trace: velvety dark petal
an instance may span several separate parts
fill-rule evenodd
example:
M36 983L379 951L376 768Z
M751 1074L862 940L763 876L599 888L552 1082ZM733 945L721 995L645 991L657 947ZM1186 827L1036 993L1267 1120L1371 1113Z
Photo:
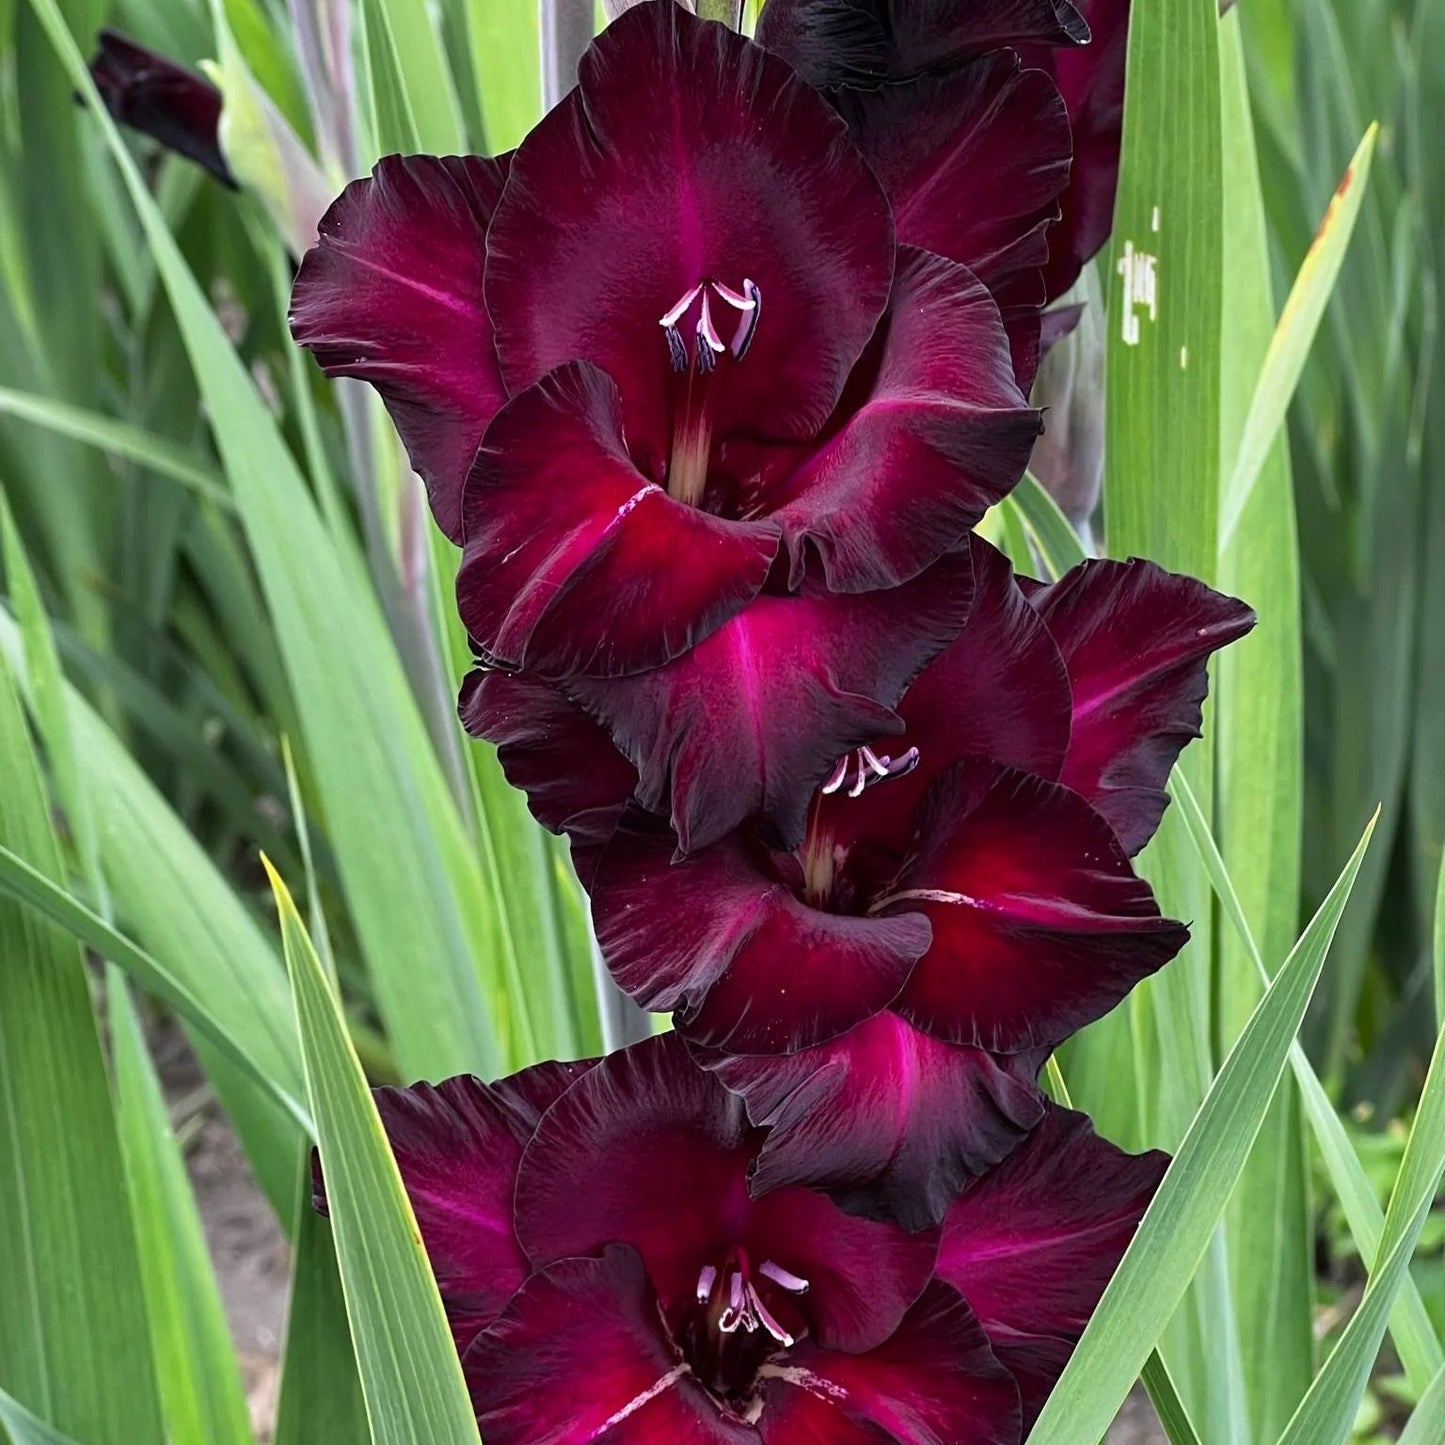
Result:
M480 1430L488 1445L738 1445L758 1441L757 1432L721 1411L693 1375L667 1333L642 1264L635 1250L613 1245L596 1258L566 1258L530 1277L498 1320L472 1343L463 1363Z
M1187 576L1169 573L1150 562L1135 559L1127 562L1089 561L1071 570L1055 584L1035 591L1030 599L1056 640L1068 668L1074 699L1073 730L1061 780L1083 795L1110 823L1128 854L1137 853L1153 834L1168 803L1164 785L1184 745L1200 735L1203 702L1208 691L1207 662L1212 653L1249 632L1256 620L1251 608Z
M715 435L737 430L781 439L811 436L826 420L884 307L892 272L892 229L886 198L831 108L771 54L722 26L699 21L677 5L650 4L628 11L599 37L581 61L578 86L537 126L520 147L488 241L487 293L505 376L514 392L574 357L595 361L621 385L630 448L649 477L661 481L669 452L676 381L659 319L705 279L739 290L750 279L762 292L762 313L744 362L724 355L709 383L708 407Z
M1073 285L1084 263L1100 250L1112 229L1121 148L1130 0L1080 0L1079 6L1093 34L1090 45L1077 49L1024 49L1024 63L1051 69L1065 102L1073 136L1074 159L1069 185L1062 202L1062 219L1049 235L1051 258L1045 275L1048 298L1057 298Z
M1003 1052L1053 1046L1116 1006L1136 983L1172 958L1189 938L1186 926L1161 917L1150 887L1135 874L1105 821L1069 789L1020 772L970 760L936 782L924 808L918 856L899 881L891 907L927 913L934 928L933 945L915 969L895 1008L920 1028L941 1038Z
M797 1445L808 1440L827 1445L891 1441L908 1445L1014 1445L1020 1438L1019 1392L1010 1374L998 1360L978 1319L957 1291L938 1281L931 1284L887 1343L864 1354L840 1354L804 1340L781 1361L764 1367L765 1403L758 1424L765 1445ZM878 1432L858 1431L865 1424Z
M639 800L652 811L670 815L683 853L717 841L750 817L761 818L770 843L789 849L801 841L813 792L847 750L902 729L892 708L917 673L955 637L967 615L971 596L971 561L966 553L949 556L901 588L869 594L838 595L811 588L801 595L762 596L706 640L667 667L624 680L575 680L568 689L600 720L639 771Z
M801 581L808 552L817 553L830 589L850 592L889 588L915 575L961 539L1020 478L1041 429L1039 413L1030 408L1015 381L1009 347L996 306L985 285L966 268L931 253L901 247L893 295L877 336L843 399L841 429L786 479L763 490L758 508L781 527L792 556L793 586Z
M934 1234L913 1235L844 1214L819 1193L786 1189L759 1201L749 1198L746 1167L759 1142L740 1101L692 1061L680 1037L665 1034L609 1056L549 1111L526 1150L518 1176L516 1204L517 1235L535 1267L615 1241L638 1249L665 1310L671 1312L694 1299L700 1270L723 1265L730 1249L742 1248L756 1265L769 1260L811 1283L799 1303L815 1336L830 1347L867 1350L888 1337L932 1275Z
M90 65L91 76L112 118L150 137L202 167L229 188L236 188L236 182L219 144L219 126L223 105L222 92L205 77L142 47L114 30L102 29L97 38L97 52Z
M824 1042L885 1007L897 995L930 940L929 924L918 914L875 920L813 909L767 869L767 854L755 854L736 834L673 864L674 838L665 825L635 817L624 824L607 847L590 882L594 921L603 956L618 985L646 1009L678 1012L677 1027L691 1043L745 1053L780 1053Z
M1068 751L1072 716L1072 694L1064 658L1038 613L1019 590L1007 557L976 535L970 539L974 578L974 606L957 639L920 673L899 704L908 742L920 748L919 774L929 781L964 756L986 757L1051 780L1058 777Z
M873 90L842 92L837 102L855 140L883 184L892 204L898 243L919 247L968 266L991 290L1019 271L1038 271L1050 258L1049 227L1059 216L1059 200L1069 180L1072 149L1069 122L1059 92L1046 72L1021 68L1017 54L1008 50L992 53L955 70Z
M452 541L462 541L462 487L488 422L506 399L483 293L484 239L506 176L505 159L393 155L379 161L370 177L349 184L321 221L317 244L303 259L292 294L290 323L295 340L312 350L327 375L357 377L371 383L383 397L416 469L425 481L437 523Z
M464 507L465 548L456 591L463 622L492 660L555 678L581 673L611 677L661 665L700 641L758 594L778 548L778 528L770 522L730 522L676 500L637 472L623 442L620 392L609 378L589 363L564 365L505 405L486 433L467 483Z
M1088 1117L1050 1105L1044 1120L1017 1151L963 1194L948 1214L938 1273L964 1295L984 1325L1000 1358L1026 1382L1025 1415L1031 1422L1087 1323L1168 1166L1169 1156L1156 1151L1135 1157L1096 1136Z
M488 1086L473 1076L456 1076L435 1087L426 1083L374 1091L376 1103L413 1210L458 1348L464 1350L476 1333L494 1319L529 1272L513 1226L512 1200L519 1160L544 1111L593 1064L572 1064L544 1063ZM316 1207L326 1213L325 1186L319 1168L313 1168Z
M776 1058L696 1051L697 1058L744 1098L752 1121L770 1130L750 1176L755 1195L794 1185L822 1189L848 1212L894 1221L911 1230L937 1223L966 1183L1008 1155L1042 1115L1043 1099L1032 1082L1033 1070L977 1050L944 1043L921 1032L895 1013L885 1011L824 1046Z
M602 728L552 684L531 675L502 673L478 669L469 674L462 684L458 713L469 734L493 742L508 782L525 792L532 814L546 827L584 845L605 842L611 835L636 785L636 772Z
M758 40L784 56L815 86L876 84L883 80L900 80L1003 47L1034 43L1047 46L1084 44L1089 38L1089 28L1070 0L896 0L769 0L757 27Z

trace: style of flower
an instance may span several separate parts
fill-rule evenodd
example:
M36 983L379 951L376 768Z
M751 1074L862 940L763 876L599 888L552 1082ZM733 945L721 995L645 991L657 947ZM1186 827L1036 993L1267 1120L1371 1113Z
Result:
M1040 426L1024 397L1036 351L1047 235L1069 175L1069 124L1054 82L1001 49L938 84L937 102L849 120L768 50L667 2L636 5L600 35L582 62L578 87L506 158L389 157L334 205L295 285L292 329L329 373L367 378L385 397L446 534L465 545L457 595L461 614L484 660L589 691L587 705L640 767L647 796L667 798L684 743L657 695L629 684L683 658L703 688L738 700L713 726L730 758L751 740L759 758L728 777L701 758L699 789L760 805L785 843L799 808L758 661L784 645L799 676L794 695L819 700L801 725L835 753L885 731L878 712L963 620L940 619L932 639L886 636L875 592L916 582L1019 478ZM738 821L678 808L684 846L702 846ZM823 626L866 635L859 648L809 645ZM910 665L874 665L874 654L898 652Z
M222 94L208 79L141 46L114 30L101 30L90 72L107 109L115 120L149 136L207 170L224 185L235 189L236 182L219 144L219 127L222 110Z
M1143 561L1085 563L1051 586L1017 583L1001 554L974 539L972 609L963 630L901 697L902 735L874 740L818 771L800 847L780 851L751 825L680 859L671 827L624 798L630 779L598 729L534 681L483 679L468 696L474 723L502 741L502 762L517 783L549 779L539 814L553 827L579 827L579 851L599 942L614 979L644 1007L669 1012L697 1058L746 1099L753 1122L771 1127L753 1171L757 1191L801 1183L827 1189L850 1208L915 1226L939 1219L963 1184L1009 1154L1043 1108L1032 1081L1049 1050L1113 1007L1184 945L1188 929L1166 918L1128 860L1153 835L1168 800L1163 787L1180 750L1199 730L1208 656L1253 625L1248 607ZM516 721L550 709L545 742ZM898 602L893 615L904 636L911 627Z
M1128 1156L1095 1136L1085 1118L1055 1107L1008 1162L959 1198L941 1228L915 1233L846 1215L818 1193L791 1187L757 1200L747 1190L748 1163L761 1138L735 1097L692 1063L678 1038L663 1035L590 1065L543 1065L490 1086L468 1076L376 1095L457 1342L483 1437L491 1445L645 1445L828 1442L832 1445L1017 1445L1055 1380L1156 1188L1167 1156Z

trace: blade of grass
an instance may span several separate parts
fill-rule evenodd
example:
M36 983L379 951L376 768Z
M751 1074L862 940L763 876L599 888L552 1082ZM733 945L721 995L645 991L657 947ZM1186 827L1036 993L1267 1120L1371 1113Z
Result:
M1057 577L1084 560L1086 555L1079 537L1053 497L1043 488L1031 474L1026 473L1010 495L1025 518L1051 571Z
M478 1445L478 1434L459 1360L407 1195L335 998L286 886L267 864L280 918L320 1155L345 1300L374 1445Z
M1239 449L1223 497L1220 528L1221 547L1231 543L1246 506L1283 423L1342 266L1362 206L1379 129L1377 122L1368 128L1326 212L1315 240L1298 274L1278 324L1256 386Z
M1101 1438L1185 1292L1206 1251L1274 1093L1373 831L1373 819L1335 886L1272 983L1219 1072L1072 1357L1030 1435L1030 1445L1066 1445Z
M485 144L489 153L497 154L515 147L543 113L538 0L489 0L485 3L466 3L465 14L472 61L485 130Z

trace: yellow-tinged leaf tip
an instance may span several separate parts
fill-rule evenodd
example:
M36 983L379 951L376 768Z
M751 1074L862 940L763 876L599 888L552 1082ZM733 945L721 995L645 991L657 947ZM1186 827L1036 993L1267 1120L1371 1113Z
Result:
M284 880L263 850L259 855L261 863L267 875L279 913L283 915L289 914L298 916L293 898Z

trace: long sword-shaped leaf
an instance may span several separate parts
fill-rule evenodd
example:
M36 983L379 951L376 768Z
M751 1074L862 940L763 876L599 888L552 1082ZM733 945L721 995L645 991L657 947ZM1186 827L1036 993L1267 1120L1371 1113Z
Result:
M208 1445L249 1445L253 1438L235 1353L199 1213L156 1073L125 980L113 966L108 972L108 1012L115 1079L116 1112L135 1221L161 1400L171 1441L202 1440Z
M78 1445L71 1437L54 1429L38 1418L0 1387L0 1425L8 1435L11 1445Z
M1186 1291L1206 1251L1270 1103L1373 832L1373 819L1341 876L1266 993L1219 1072L1084 1335L1029 1437L1030 1445L1070 1445L1101 1437Z
M337 1255L373 1445L477 1445L478 1435L460 1364L410 1204L335 997L289 893L268 863L286 954Z
M1367 1261L1378 1257L1385 1219L1373 1186L1323 1086L1302 1047L1296 1042L1290 1046L1290 1061L1307 1118L1359 1253ZM1231 877L1188 782L1176 773L1171 783L1171 791L1221 905L1225 917L1237 933L1252 960L1262 983L1267 982L1268 973ZM1391 1331L1411 1384L1422 1392L1445 1363L1445 1355L1414 1281L1406 1278L1391 1321Z
M75 85L91 104L136 209L196 372L279 636L346 889L401 1068L409 1076L495 1070L504 1051L496 1035L497 989L490 1009L477 972L490 966L479 950L485 936L473 859L458 815L373 596L359 586L330 539L290 452L187 265L97 93L55 0L31 0Z
M1222 545L1229 545L1283 423L1341 268L1361 207L1378 134L1378 125L1369 126L1326 213L1314 243L1304 261L1277 326L1252 401L1238 454L1225 491L1221 514L1220 536Z
M1398 1445L1435 1445L1440 1440L1445 1438L1445 1368L1443 1366L1426 1392L1419 1401L1399 1439Z
M38 1417L92 1445L117 1445L163 1437L133 1226L102 1052L80 949L53 926L8 899L0 903L0 1277L7 1295L0 1311L0 1378ZM59 851L11 669L0 659L0 841L53 878L60 874Z
M1432 1206L1445 1166L1445 1033L1440 1032L1427 1079L1392 1192L1379 1245L1363 1299L1279 1441L1279 1445L1343 1445L1356 1418L1396 1298L1408 1275L1411 1257Z

